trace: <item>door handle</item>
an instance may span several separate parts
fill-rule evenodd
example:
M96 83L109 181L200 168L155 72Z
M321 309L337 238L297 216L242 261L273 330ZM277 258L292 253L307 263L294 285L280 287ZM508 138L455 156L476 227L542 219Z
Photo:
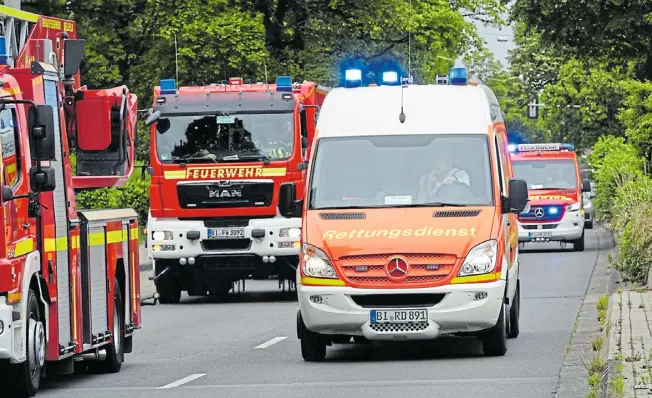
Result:
M511 221L508 220L507 222L507 226L510 226L511 225Z
M29 228L30 224L28 223L24 224L23 223L22 228L26 230Z

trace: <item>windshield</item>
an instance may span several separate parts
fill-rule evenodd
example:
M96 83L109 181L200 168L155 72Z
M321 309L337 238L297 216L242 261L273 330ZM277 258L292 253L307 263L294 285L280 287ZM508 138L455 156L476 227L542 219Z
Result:
M488 143L486 135L403 135L393 136L340 137L320 139L317 145L310 185L309 209L328 209L415 206L444 206L489 205L493 202Z
M525 180L530 190L543 189L577 189L576 165L574 161L569 159L557 160L546 159L544 160L522 161L523 160L514 161L512 165L514 173L516 178Z
M285 160L289 158L294 148L294 112L272 113L238 114L228 116L210 115L177 116L161 117L157 122L156 147L159 160L165 163L194 162L225 162L243 160Z

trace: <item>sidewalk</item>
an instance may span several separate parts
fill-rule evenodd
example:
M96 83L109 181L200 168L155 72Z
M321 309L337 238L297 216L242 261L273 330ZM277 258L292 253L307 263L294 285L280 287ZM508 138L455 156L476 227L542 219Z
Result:
M140 271L147 271L152 269L152 264L153 266L152 260L148 258L148 253L147 249L144 245L140 245L139 249Z
M620 291L612 295L610 305L612 330L610 334L608 363L612 365L610 381L607 391L609 397L652 397L652 291L640 289Z

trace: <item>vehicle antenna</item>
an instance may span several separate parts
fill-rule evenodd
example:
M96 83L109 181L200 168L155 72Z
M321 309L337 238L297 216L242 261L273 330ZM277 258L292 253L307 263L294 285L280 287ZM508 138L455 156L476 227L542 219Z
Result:
M407 79L401 79L401 111L399 115L399 121L403 124L406 120L406 116L404 112L404 91L407 86L411 81L411 34L412 12L412 0L410 0L409 3L410 10L409 13L408 38L408 74Z
M174 34L175 54L175 66L176 72L175 70L176 78L176 82L178 88L179 82L179 76L178 57L177 37L176 32Z

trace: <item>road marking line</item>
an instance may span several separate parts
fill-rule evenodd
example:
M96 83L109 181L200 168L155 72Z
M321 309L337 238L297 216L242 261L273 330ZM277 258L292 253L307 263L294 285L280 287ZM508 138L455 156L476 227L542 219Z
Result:
M168 389L178 387L182 385L190 382L206 375L207 374L193 374L191 375L186 377L168 384L160 387L156 387L156 389Z
M256 349L262 349L267 348L272 345L284 340L287 339L287 336L278 336L280 337L275 337L253 348Z

